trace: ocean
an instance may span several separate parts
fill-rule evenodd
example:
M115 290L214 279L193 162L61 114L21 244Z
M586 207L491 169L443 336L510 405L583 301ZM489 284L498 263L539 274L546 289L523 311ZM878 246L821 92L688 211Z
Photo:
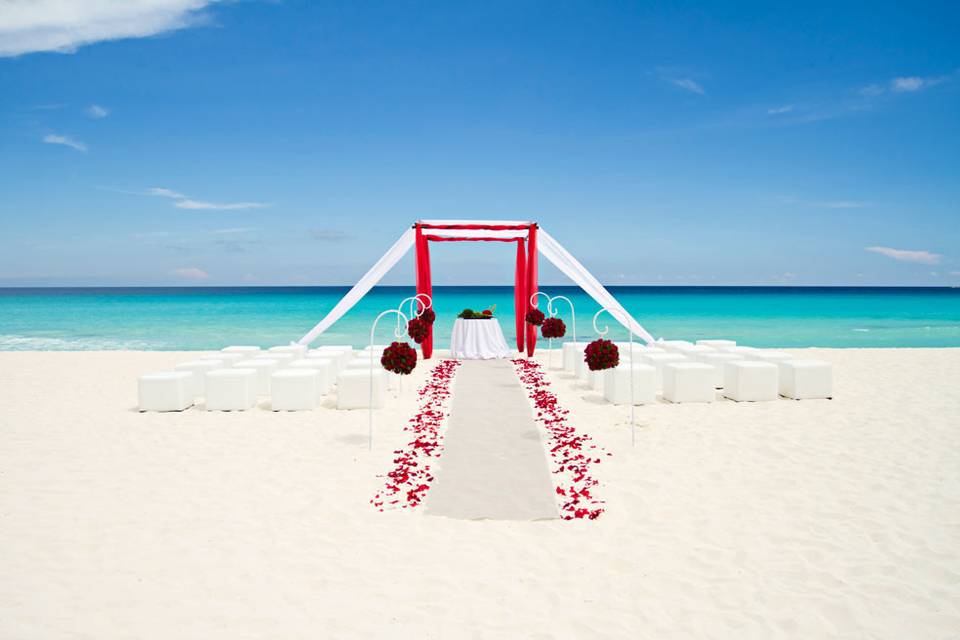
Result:
M0 350L214 350L234 343L266 347L298 340L332 308L349 287L186 287L182 288L72 288L0 289ZM727 338L756 347L960 347L960 288L757 287L609 287L611 292L656 338L676 339ZM437 315L435 346L446 348L455 315L464 308L482 309L494 304L509 343L513 337L513 289L498 287L436 287L433 295ZM315 343L366 345L371 323L381 310L395 308L402 299L414 293L412 287L377 287ZM591 318L600 307L575 286L542 286L545 293L570 297L576 307L578 339L594 338ZM376 343L392 341L393 317L380 322ZM626 331L604 314L600 322L610 326L610 338L626 340ZM571 335L570 311L565 302L556 303Z

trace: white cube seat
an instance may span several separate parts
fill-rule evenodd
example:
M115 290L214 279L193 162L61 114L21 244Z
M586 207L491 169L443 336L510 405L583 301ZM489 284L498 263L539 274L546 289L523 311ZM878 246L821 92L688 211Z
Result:
M247 357L242 353L218 352L218 353L201 355L198 359L203 360L215 360L220 362L224 368L232 366L239 361Z
M190 383L190 392L194 398L204 396L205 382L205 373L215 369L224 368L224 364L222 360L210 360L197 360L181 363L175 366L175 371L187 371L191 373L192 377Z
M667 364L673 362L684 362L689 360L684 355L677 353L652 353L648 354L644 354L642 362L655 368L655 381L657 392L661 392L663 388L663 367Z
M276 354L290 354L293 359L298 359L306 356L308 349L307 345L293 344L281 345L270 347L267 351L268 355L272 356Z
M680 346L676 351L695 361L700 361L703 355L717 353L717 352L714 348L704 345L692 345L688 346Z
M223 353L239 353L244 355L250 357L261 352L260 346L253 346L235 345L226 347L220 350Z
M714 384L714 371L712 366L701 362L673 362L664 364L663 373L663 398L674 403L697 402L714 402L716 395Z
M714 349L728 348L737 346L737 342L733 340L717 339L707 339L703 340L697 340L696 344L710 347Z
M828 362L809 359L796 359L779 363L779 394L794 399L833 398L833 387L832 364Z
M369 370L355 369L345 369L337 375L337 409L357 409L370 407L370 387L371 379ZM373 372L373 408L382 408L385 404L388 391L388 373L381 368L375 368Z
M316 408L320 402L322 395L319 388L319 381L320 373L316 368L300 368L282 369L271 374L271 410L276 411L288 411L311 410Z
M308 358L314 358L333 359L338 372L346 367L347 363L354 358L354 353L352 349L348 348L343 349L339 348L324 348L310 351L307 355Z
M778 377L778 367L774 364L752 360L739 360L726 363L724 367L724 396L735 401L764 401L777 399L779 394Z
M759 349L749 355L749 359L777 364L787 361L796 359L795 355L782 351Z
M693 346L693 343L685 340L660 340L655 343L655 346L659 347L669 352L674 352L679 351L681 347Z
M583 359L585 345L582 341L575 344L571 342L565 342L562 347L563 359L563 369L567 372L573 374L578 374L578 361Z
M712 366L714 370L713 379L715 388L721 388L724 386L725 372L725 363L742 360L743 358L736 354L721 352L713 352L715 353L705 354L700 357L699 361L705 364Z
M722 351L728 353L733 353L738 355L745 359L749 359L753 354L760 350L752 347L744 346L735 346L733 347L728 347L720 349Z
M347 369L368 369L371 365L371 360L369 352L362 355L358 355L350 360L345 367ZM372 361L374 370L380 367L381 354L374 353Z
M386 348L391 346L386 344L375 344L373 345L368 345L364 346L363 351L366 352L372 350L377 353L382 353Z
M606 372L610 369L605 370L600 370L590 371L589 380L589 384L590 388L603 394L603 386Z
M253 369L256 373L256 393L259 395L269 395L271 375L277 369L282 368L280 360L263 357L246 360L242 360L235 364L235 367L245 369Z
M256 405L257 395L257 370L245 368L224 368L207 372L205 376L205 410L232 411L240 411L250 409Z
M318 392L322 395L326 394L332 387L336 379L337 369L335 359L327 358L310 357L296 360L288 364L285 368L294 369L314 369L317 373Z
M246 360L268 360L275 363L275 370L286 367L291 362L300 358L295 353L287 352L267 352ZM233 366L243 366L238 362Z
M656 395L656 369L648 364L630 363L625 363L604 372L605 379L603 389L604 398L609 402L616 405L629 405L631 401L631 368L633 383L633 404L638 405L654 403Z
M195 398L193 394L194 387L193 378L193 373L189 371L176 371L147 374L138 377L138 408L140 412L151 411L165 412L170 411L182 411L192 406Z

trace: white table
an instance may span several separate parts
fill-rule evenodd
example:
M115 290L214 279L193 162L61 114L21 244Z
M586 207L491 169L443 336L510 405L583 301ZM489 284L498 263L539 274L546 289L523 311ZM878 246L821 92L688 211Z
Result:
M495 318L476 320L470 320L458 318L454 324L450 345L452 357L464 359L486 359L505 358L509 356L510 352L499 323Z

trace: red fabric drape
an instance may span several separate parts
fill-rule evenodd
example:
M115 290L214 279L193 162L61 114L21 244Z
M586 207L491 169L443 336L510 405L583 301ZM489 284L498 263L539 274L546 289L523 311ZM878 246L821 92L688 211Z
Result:
M516 230L520 231L529 229L527 224L517 225L461 224L427 224L423 223L418 225L424 229L464 230Z
M429 244L427 239L423 234L420 225L417 225L415 242L416 260L416 290L418 294L422 293L426 294L432 298L432 287L429 252ZM421 344L421 349L424 359L430 359L432 355L433 345L433 327L431 326L426 338Z
M537 240L537 226L533 223L530 227L528 236L526 280L526 288L525 293L528 309L533 308L530 302L531 297L538 291L538 263ZM537 327L533 325L527 325L526 340L527 357L532 357L535 350L537 338Z
M525 316L527 307L526 302L526 281L527 283L526 269L525 244L521 238L517 243L515 282L515 316L516 338L518 351L522 354L524 350Z

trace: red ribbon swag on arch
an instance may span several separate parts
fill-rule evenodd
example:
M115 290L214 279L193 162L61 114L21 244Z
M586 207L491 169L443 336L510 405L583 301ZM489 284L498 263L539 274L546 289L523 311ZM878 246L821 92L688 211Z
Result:
M538 270L537 227L536 223L517 225L470 224L441 224L415 223L416 281L416 293L424 293L433 298L429 249L429 242L487 241L516 243L515 293L514 291L516 336L518 352L526 351L528 356L533 356L536 344L536 327L525 323L525 315L534 306L530 304L531 297L538 291ZM433 347L432 325L429 335L421 344L423 358L431 358ZM496 236L484 233L470 233L477 232L498 232Z

